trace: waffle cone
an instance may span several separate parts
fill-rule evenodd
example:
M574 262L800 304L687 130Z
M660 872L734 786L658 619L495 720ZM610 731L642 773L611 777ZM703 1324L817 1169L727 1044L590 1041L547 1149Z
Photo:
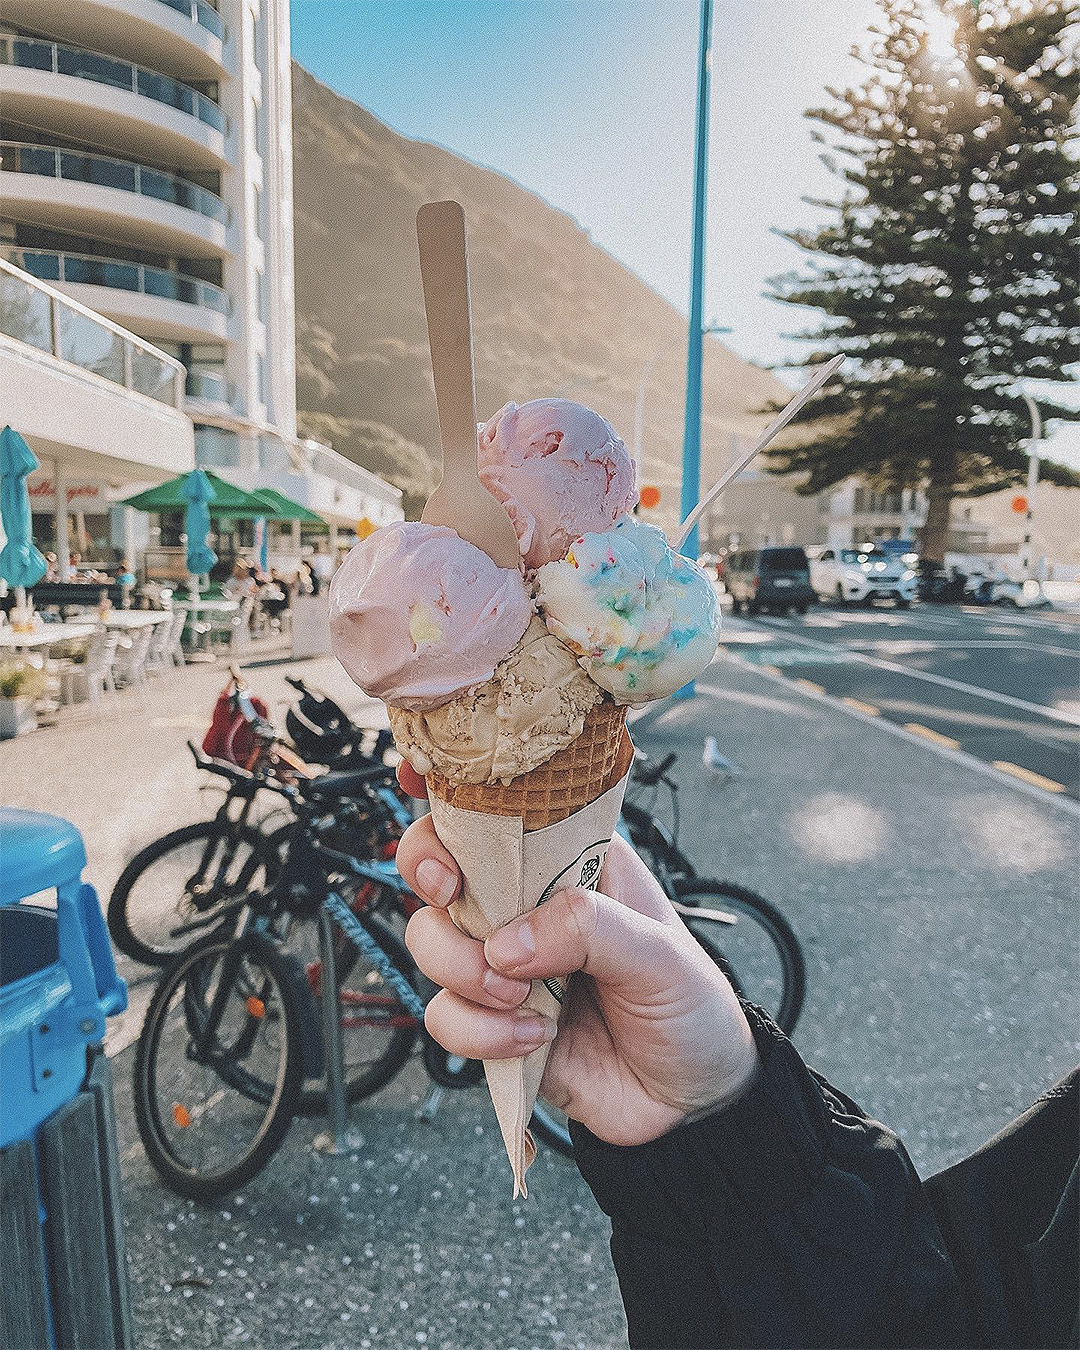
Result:
M541 765L504 783L452 784L434 769L425 776L429 792L454 807L482 813L521 818L525 832L542 829L566 819L599 797L621 779L628 769L633 750L625 731L626 709L605 698L587 713L581 735Z

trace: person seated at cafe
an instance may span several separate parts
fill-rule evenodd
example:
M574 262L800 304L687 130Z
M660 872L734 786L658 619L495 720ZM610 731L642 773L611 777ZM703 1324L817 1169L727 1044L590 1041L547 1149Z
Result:
M131 567L129 560L124 558L116 570L115 581L123 587L132 587L136 585L137 579Z
M226 598L240 602L247 598L255 595L258 588L257 582L252 574L254 570L248 560L243 558L237 558L234 564L231 575L223 585L223 594Z
M289 585L277 568L271 568L268 582L259 590L259 603L272 622L279 623L282 614L290 608L291 601Z
M60 580L57 554L54 552L49 552L45 554L46 572L43 580L50 582L55 582Z

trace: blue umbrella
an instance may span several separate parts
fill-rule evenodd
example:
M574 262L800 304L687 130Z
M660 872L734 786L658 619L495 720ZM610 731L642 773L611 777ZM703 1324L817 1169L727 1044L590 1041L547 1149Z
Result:
M193 577L207 574L217 562L217 555L209 545L210 519L209 503L215 499L215 491L202 469L196 469L185 478L180 490L187 504L185 511L185 530L187 537L186 563L189 572Z
M254 536L258 551L258 561L260 570L265 574L269 572L268 555L268 527L266 517L256 519L254 526Z
M0 517L7 540L0 554L0 577L13 587L33 587L48 571L45 559L33 544L31 507L26 482L27 476L38 467L38 461L24 439L8 425L0 433Z

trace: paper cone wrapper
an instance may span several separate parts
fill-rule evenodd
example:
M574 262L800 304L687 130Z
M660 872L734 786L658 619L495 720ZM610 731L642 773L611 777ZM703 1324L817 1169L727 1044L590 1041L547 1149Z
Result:
M469 785L455 789L433 774L428 777L431 810L436 832L459 864L463 878L463 896L449 908L454 922L472 937L483 940L498 927L531 911L561 888L595 885L620 813L633 752L623 710L605 703L598 718L591 714L580 737L546 763L505 785ZM550 1049L547 1045L516 1059L484 1061L486 1078L513 1173L515 1197L527 1194L525 1174L537 1152L528 1127ZM563 990L560 980L535 981L524 1006L554 1020L558 1018ZM591 788L584 787L583 759L592 760ZM601 725L607 734L602 744L596 733Z

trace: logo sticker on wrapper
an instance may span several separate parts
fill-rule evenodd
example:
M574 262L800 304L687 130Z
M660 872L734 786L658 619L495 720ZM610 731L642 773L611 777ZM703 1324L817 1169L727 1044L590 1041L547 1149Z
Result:
M537 902L538 906L548 900L559 888L579 886L589 889L598 877L609 846L609 840L601 840L588 845L574 861L560 872L547 886ZM541 982L561 1005L565 992L565 982L556 978L548 978Z

